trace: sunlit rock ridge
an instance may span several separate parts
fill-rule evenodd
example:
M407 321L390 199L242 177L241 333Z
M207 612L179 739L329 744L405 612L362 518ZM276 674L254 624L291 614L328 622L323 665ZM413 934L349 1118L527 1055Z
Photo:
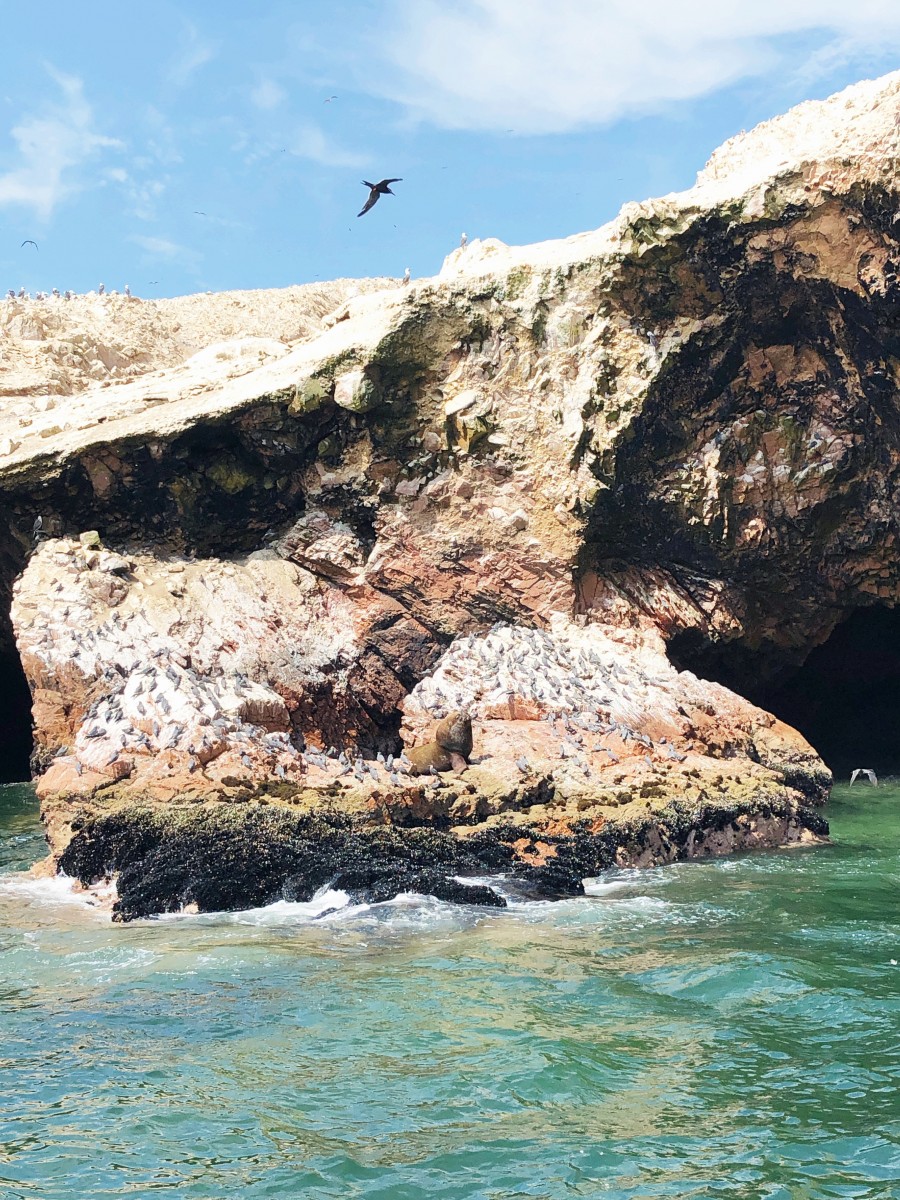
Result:
M898 590L898 146L900 73L804 105L724 144L688 191L625 207L614 221L592 233L515 249L489 239L453 252L435 279L370 281L155 302L118 298L7 302L2 307L2 581L13 602L9 627L33 693L40 788L55 862L76 830L68 864L88 879L122 868L142 874L120 831L151 822L154 854L198 819L258 831L261 804L280 812L266 837L297 840L297 821L328 811L357 829L433 830L559 892L606 865L657 861L818 836L830 776L803 737L736 694L684 670L670 647L691 647L695 665L724 645L740 648L751 674L803 656L855 608L894 603ZM465 771L409 776L399 750L430 739L436 721L461 708L471 713L475 746ZM202 901L195 857L125 915ZM181 359L172 350L189 312L194 317ZM253 893L286 886L287 867ZM235 888L217 904L243 901L237 868ZM46 534L31 546L36 514Z

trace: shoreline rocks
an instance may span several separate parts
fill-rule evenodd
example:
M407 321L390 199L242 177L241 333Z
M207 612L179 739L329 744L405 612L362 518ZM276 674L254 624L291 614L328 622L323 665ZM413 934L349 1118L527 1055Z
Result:
M567 828L496 822L471 830L376 825L306 796L295 806L263 797L239 806L168 807L131 804L73 822L73 835L57 866L87 887L115 878L117 890L112 919L126 921L176 911L224 911L265 905L277 900L308 901L324 886L347 892L352 903L386 901L403 892L415 892L458 903L503 908L506 902L493 887L465 876L501 873L535 899L583 894L582 880L612 867L645 866L776 845L812 844L827 837L827 822L810 808L796 803L784 792L743 805L697 806L675 802L629 819L580 821Z

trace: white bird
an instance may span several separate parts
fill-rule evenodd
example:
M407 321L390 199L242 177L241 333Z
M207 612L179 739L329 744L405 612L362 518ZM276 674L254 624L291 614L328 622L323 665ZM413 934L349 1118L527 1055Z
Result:
M873 769L859 768L852 771L850 785L851 787L859 775L865 775L872 786L878 786L878 780Z
M460 248L465 249L467 245L468 239L466 232L462 232L460 240Z

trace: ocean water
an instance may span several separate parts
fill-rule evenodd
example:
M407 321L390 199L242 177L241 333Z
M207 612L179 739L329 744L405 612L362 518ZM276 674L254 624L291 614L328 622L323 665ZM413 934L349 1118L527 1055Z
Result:
M44 852L35 803L27 787L0 788L0 1123L0 1197L97 1197L270 1197L467 1200L698 1197L800 1199L900 1197L900 787L839 788L829 808L834 845L607 876L590 884L587 898L478 912L410 896L383 905L350 907L339 893L241 914L177 917L116 927L59 881L26 882L12 873Z

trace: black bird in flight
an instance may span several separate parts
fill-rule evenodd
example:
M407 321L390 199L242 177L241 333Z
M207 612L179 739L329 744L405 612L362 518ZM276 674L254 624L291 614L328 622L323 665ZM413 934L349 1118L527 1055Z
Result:
M39 249L36 242L30 239L27 239L21 243L21 248L29 244L33 246L37 250Z
M389 179L385 179L375 184L368 181L362 181L363 185L370 188L370 194L364 206L358 215L360 217L369 211L375 204L381 195L386 194L394 195L389 185L394 182L403 181L399 178L393 178Z

